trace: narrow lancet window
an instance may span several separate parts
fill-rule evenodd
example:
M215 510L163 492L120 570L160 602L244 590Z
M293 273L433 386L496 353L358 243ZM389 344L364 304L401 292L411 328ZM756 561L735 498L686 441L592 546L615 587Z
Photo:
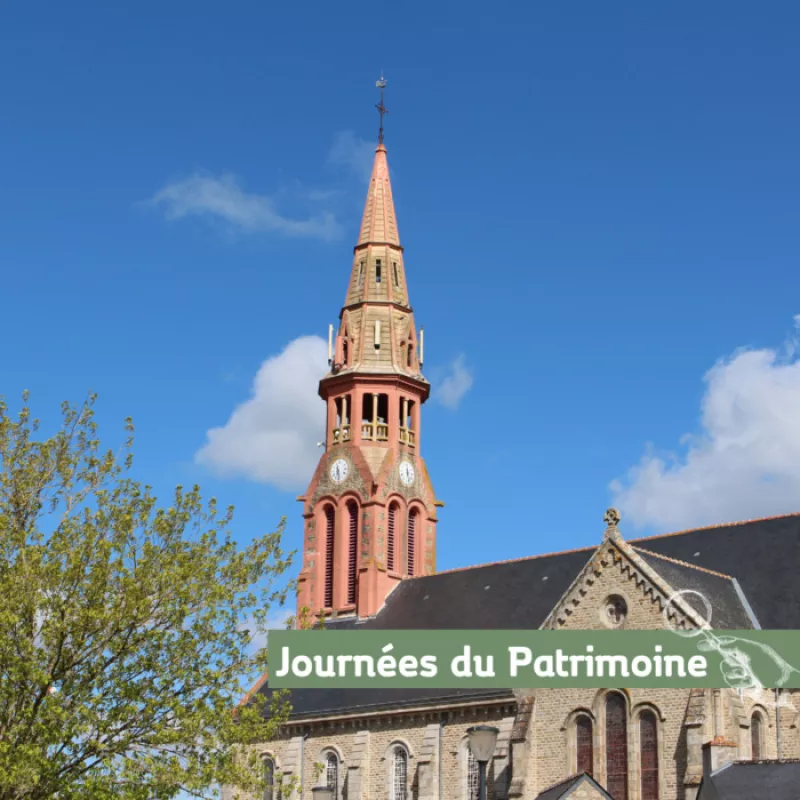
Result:
M416 549L416 533L418 512L417 509L410 509L408 516L407 541L407 575L412 577L415 573Z
M386 562L388 571L394 571L395 567L395 550L396 532L398 512L398 504L392 503L389 508L388 512L387 531L387 551Z
M593 771L593 728L591 719L584 715L577 717L576 725L577 767L577 773L586 773L591 775Z
M331 609L333 605L333 593L335 530L335 514L333 506L327 505L324 512L326 525L325 546L325 570L324 593L324 606Z
M392 770L391 800L407 800L408 762L408 754L403 747L397 746L394 751L393 757Z
M641 770L641 800L659 800L658 740L656 715L651 711L644 711L640 717L640 748Z
M762 719L761 714L757 711L752 715L751 722L751 744L752 760L760 760L762 757Z
M358 578L357 567L358 533L358 520L359 512L357 503L354 501L349 501L347 505L349 528L348 557L347 604L355 604L357 597L357 582Z
M619 693L609 693L606 702L606 753L607 791L617 800L628 800L628 753L627 730L627 709L625 700Z

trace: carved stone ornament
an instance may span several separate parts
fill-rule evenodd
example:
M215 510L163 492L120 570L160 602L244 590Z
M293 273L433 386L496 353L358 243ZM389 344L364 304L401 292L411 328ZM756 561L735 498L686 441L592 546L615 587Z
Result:
M316 489L310 503L313 508L321 496L326 495L340 496L348 491L355 491L365 500L369 495L359 470L343 450L334 449L330 452ZM330 465L339 458L345 458L349 466L347 476L341 483L335 483L331 478L329 473Z
M430 505L430 496L426 472L421 460L414 460L415 473L415 479L411 485L405 485L400 478L400 466L403 461L410 461L407 457L401 456L393 463L386 476L386 481L384 491L384 497L391 493L398 493L408 501L419 499L428 509Z

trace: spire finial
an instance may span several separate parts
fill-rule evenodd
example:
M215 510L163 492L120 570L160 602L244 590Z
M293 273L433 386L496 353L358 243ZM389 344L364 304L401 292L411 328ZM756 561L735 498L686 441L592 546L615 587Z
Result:
M607 525L604 537L606 539L618 540L620 537L618 527L621 517L619 511L615 508L610 508L605 512L604 519Z
M376 87L380 89L380 102L376 106L380 116L379 139L379 145L383 145L384 137L383 120L385 114L389 114L384 104L384 93L387 83L382 73L380 79L376 83Z
M604 515L604 520L607 526L604 535L604 539L618 542L622 539L618 526L621 519L620 512L615 508L609 508Z

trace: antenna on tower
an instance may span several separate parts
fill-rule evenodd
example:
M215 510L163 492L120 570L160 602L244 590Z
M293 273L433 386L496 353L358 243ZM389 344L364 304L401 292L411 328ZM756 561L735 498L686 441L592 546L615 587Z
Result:
M376 106L380 116L379 139L379 144L382 145L384 140L384 132L383 123L384 115L389 113L384 104L384 93L387 83L381 72L381 77L376 83L376 87L380 89L380 102Z

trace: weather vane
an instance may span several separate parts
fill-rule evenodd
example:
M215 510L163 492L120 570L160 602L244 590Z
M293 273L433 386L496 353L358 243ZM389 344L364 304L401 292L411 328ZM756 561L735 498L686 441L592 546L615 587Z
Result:
M384 138L383 119L385 114L389 114L384 104L384 93L387 83L381 74L381 78L376 83L376 87L380 89L380 102L375 106L379 112L380 116L379 140L379 144L383 145Z

